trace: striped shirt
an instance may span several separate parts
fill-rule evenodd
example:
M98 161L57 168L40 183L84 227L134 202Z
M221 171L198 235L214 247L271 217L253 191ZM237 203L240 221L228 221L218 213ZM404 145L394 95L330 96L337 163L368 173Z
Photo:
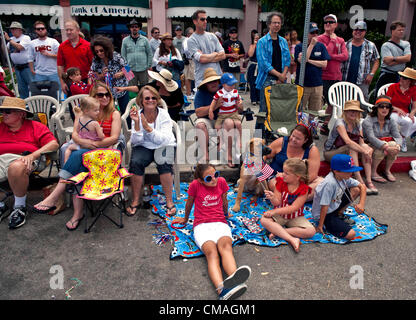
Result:
M299 195L300 196L308 194L312 190L308 185L301 181L300 180L299 186L293 193L289 192L287 184L283 180L283 178L279 177L276 180L276 190L281 193L281 206L279 207L284 207L292 205ZM293 219L304 215L303 212L304 207L302 204L302 207L296 211L290 214L282 215L283 219Z
M219 90L218 90L212 99L217 100L222 97L223 98L223 102L219 109L219 113L222 114L229 114L237 111L237 104L240 99L240 97L237 90L235 88L231 91L227 91L223 88Z

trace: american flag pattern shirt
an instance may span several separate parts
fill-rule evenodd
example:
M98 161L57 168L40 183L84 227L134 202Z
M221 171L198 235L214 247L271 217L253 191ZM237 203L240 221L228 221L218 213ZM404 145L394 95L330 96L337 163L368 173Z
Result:
M281 177L276 177L276 190L281 193L281 206L279 207L284 207L292 205L295 200L300 196L308 194L312 190L309 186L302 181L300 181L299 186L293 193L290 193L287 185ZM290 214L282 215L283 218L288 219L293 219L304 215L303 213L304 205L301 208L294 212Z

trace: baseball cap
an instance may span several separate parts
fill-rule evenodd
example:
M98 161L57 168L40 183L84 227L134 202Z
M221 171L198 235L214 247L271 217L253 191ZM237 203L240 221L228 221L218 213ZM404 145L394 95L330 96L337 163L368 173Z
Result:
M222 84L226 84L230 86L233 85L238 82L234 76L233 74L229 73L225 73L221 76L220 83Z
M328 20L326 19L331 19L335 20L336 23L337 21L337 17L333 14L329 14L324 17L324 21Z
M182 32L182 27L179 25L177 25L175 29L175 31L177 31L181 30Z
M337 154L332 157L331 162L331 169L343 172L353 172L360 171L364 168L357 166L355 166L352 157L346 154Z
M319 29L317 25L318 24L314 22L310 22L309 27L309 33L316 32L314 31L319 31Z
M230 27L228 32L230 33L235 32L237 32L238 31L236 27L232 26L233 27Z
M367 26L366 22L362 21L358 21L354 26L353 30L354 28L354 30L357 29L362 29L367 30Z

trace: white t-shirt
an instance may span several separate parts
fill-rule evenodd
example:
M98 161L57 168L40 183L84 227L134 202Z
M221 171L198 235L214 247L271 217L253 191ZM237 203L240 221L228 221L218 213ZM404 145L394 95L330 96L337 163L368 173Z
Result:
M55 56L55 58L46 56L41 53L41 51L46 51L56 55L59 47L59 43L56 39L47 37L45 40L36 39L31 41L29 60L29 62L34 62L34 69L36 74L45 75L51 75L57 73L57 60Z
M23 46L24 50L18 51L9 43L7 45L8 50L9 48L10 53L10 57L13 63L18 65L20 64L24 64L28 63L29 55L29 49L31 41L30 37L22 34L19 38L14 37L14 36L10 37L10 39Z

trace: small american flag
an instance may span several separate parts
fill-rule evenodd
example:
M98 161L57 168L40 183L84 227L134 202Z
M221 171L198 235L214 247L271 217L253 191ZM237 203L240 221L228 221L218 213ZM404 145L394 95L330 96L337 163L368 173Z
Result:
M131 68L127 65L124 67L123 67L122 71L124 75L127 80L128 81L132 80L134 78L134 74L131 70Z
M264 164L264 165L260 172L256 176L259 181L263 181L267 179L269 177L274 173L274 171L268 164Z

